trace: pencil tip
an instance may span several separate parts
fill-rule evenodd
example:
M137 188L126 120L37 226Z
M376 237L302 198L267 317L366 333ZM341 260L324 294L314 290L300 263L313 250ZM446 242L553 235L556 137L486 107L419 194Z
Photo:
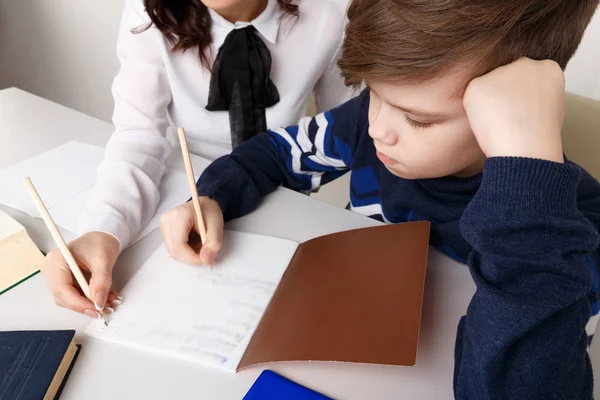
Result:
M108 327L108 325L106 320L103 321L105 326Z

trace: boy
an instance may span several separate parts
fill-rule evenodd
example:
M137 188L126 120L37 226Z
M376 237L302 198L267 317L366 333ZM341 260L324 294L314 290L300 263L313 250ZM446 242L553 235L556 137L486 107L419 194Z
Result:
M598 312L598 277L600 232L600 184L579 167L563 158L560 133L564 111L564 67L574 52L599 1L543 0L485 1L353 0L349 9L346 36L339 64L347 84L369 86L359 97L329 112L300 121L299 125L262 134L212 164L197 182L209 238L199 255L187 245L188 234L194 227L193 209L188 203L163 216L164 239L173 257L188 263L210 262L219 249L224 221L253 211L261 198L281 185L297 190L313 190L351 170L351 210L390 223L418 220L432 221L431 243L446 254L468 264L478 289L457 329L454 395L461 399L592 399L593 376L587 350Z

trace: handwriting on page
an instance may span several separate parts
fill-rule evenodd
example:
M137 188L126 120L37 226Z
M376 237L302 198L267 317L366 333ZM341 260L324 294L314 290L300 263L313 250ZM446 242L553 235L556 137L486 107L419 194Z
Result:
M95 337L198 361L204 364L232 371L236 368L297 246L292 242L255 235L227 232L222 259L217 262L212 270L200 267L185 266L170 260L165 248L161 247L134 277L123 292L126 300L110 318L108 328L97 321L89 326L85 333Z

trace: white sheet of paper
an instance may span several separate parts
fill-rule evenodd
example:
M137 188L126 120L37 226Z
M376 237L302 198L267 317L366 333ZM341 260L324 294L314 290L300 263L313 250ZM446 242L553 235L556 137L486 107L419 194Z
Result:
M222 251L212 270L205 267L187 266L171 259L164 245L159 248L134 276L121 292L125 300L108 319L108 328L99 321L94 321L86 328L86 334L93 337L193 361L208 366L232 372L236 369L281 278L296 250L298 243L287 240L253 234L225 231Z
M18 233L22 232L25 228L15 220L7 214L0 210L0 242L13 236Z
M24 212L33 217L40 218L39 214L23 185L23 178L29 175L57 225L73 233L77 233L79 219L93 191L97 178L97 168L104 158L104 148L76 142L69 142L63 145L0 171L0 185L3 189L0 193L0 203ZM146 236L160 226L160 216L166 211L186 201L190 196L185 173L167 170L164 175L160 186L161 201L155 214L146 227L137 237L132 244Z
M100 147L74 142L70 142L38 155L8 168L0 171L0 186L2 190L0 194L0 203L38 218L39 215L35 206L24 186L23 181L24 177L29 176L43 200L47 208L51 209L67 199L93 187L97 179L97 168L104 157L104 150Z

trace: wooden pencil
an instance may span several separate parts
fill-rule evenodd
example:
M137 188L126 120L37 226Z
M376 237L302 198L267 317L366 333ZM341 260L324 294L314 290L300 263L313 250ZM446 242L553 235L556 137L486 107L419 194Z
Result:
M89 285L86 279L69 249L65 241L53 220L35 187L29 177L24 178L25 185L44 222L70 269L85 296L95 305L94 301L91 297ZM98 310L105 325L107 324L104 314Z
M183 128L178 128L178 134L180 143L190 191L194 210L196 216L199 233L202 245L204 245L206 241L206 229L199 201L195 178L188 148L185 132Z

